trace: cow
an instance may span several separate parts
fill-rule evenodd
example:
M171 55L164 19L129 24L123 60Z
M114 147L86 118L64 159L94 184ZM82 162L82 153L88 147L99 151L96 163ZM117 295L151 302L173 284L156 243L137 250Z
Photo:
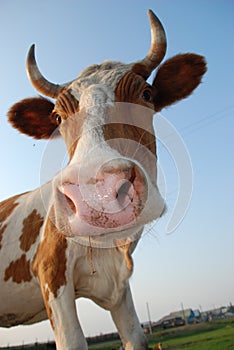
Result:
M78 77L68 83L56 84L48 81L39 70L35 56L35 45L31 46L27 58L27 74L32 84L41 95L36 97L24 99L10 107L8 114L9 122L22 133L37 139L51 139L60 135L66 143L68 154L68 164L49 181L37 189L14 196L0 203L0 327L32 324L48 318L53 329L57 350L84 350L88 348L76 311L75 299L82 297L88 298L110 312L125 348L129 350L147 349L148 345L134 307L129 282L133 269L132 254L142 234L144 225L162 216L166 207L157 185L157 165L156 142L153 125L153 115L164 108L190 95L199 84L206 69L205 57L191 53L179 54L162 63L166 50L166 36L162 23L150 9L148 13L151 30L151 43L149 51L143 59L129 64L109 61L93 65L82 71ZM151 85L146 81L156 67L157 71Z

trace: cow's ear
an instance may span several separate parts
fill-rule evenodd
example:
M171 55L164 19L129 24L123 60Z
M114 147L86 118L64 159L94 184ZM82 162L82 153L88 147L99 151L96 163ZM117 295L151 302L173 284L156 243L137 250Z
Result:
M21 132L36 139L46 139L50 137L53 133L57 127L56 122L52 119L50 115L54 108L54 104L50 101L42 97L37 97L33 98L28 98L21 101L13 105L10 109L8 113L8 118L10 123L17 129Z
M202 76L206 71L206 63L204 57L194 54L188 53L186 54L180 54L175 56L168 60L160 66L156 75L153 82L153 85L156 89L157 93L156 93L154 102L155 106L155 110L158 111L165 107L170 105L190 95L195 88L200 84Z

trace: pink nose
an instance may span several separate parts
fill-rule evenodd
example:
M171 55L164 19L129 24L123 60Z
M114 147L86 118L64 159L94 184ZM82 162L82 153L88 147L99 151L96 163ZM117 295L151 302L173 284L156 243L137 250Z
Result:
M87 180L80 183L67 182L62 185L60 190L63 192L73 213L69 219L73 227L81 222L86 223L94 227L106 229L121 229L129 225L133 225L144 208L147 199L148 191L146 177L143 172L137 164L131 161L123 159L115 159L102 164L94 176L90 176Z

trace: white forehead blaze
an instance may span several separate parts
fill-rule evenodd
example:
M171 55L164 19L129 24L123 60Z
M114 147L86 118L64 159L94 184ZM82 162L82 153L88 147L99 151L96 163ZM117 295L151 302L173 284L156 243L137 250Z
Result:
M115 98L114 92L105 85L97 85L91 85L84 90L80 96L80 109L78 115L79 120L79 113L85 114L82 127L81 135L78 142L70 164L76 163L80 164L82 163L87 165L91 162L94 166L94 163L99 163L103 161L102 159L112 158L114 156L119 156L118 152L114 151L107 143L104 138L102 125L106 125L106 110L108 106L113 106Z
M102 129L97 127L105 124L105 111L107 107L114 104L115 100L115 89L120 79L132 68L132 64L126 65L116 62L104 62L103 64L91 66L84 70L75 81L73 81L69 87L71 93L79 102L79 113L85 113L85 116L83 120L82 132L74 154L71 163L82 162L83 159L87 162L91 155L90 151L95 153L95 158L103 157L107 158L107 153L116 153L116 157L118 153L112 150L104 141ZM74 143L77 140L73 140Z

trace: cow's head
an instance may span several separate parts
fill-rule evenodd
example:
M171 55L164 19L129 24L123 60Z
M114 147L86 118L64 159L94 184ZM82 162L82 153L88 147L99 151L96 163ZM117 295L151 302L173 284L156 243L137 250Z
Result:
M29 78L36 89L44 95L56 99L55 104L42 97L26 99L15 104L8 113L10 122L22 132L37 139L49 138L53 133L60 133L66 142L70 159L68 166L53 180L54 200L50 210L58 228L65 231L67 235L100 235L113 232L130 232L133 227L141 228L144 224L161 216L164 211L164 202L159 193L156 182L156 146L152 123L152 118L154 113L188 96L198 85L206 69L204 58L194 54L180 54L160 65L166 51L166 37L162 25L153 12L149 11L151 31L151 47L145 58L138 62L127 64L116 62L104 62L103 64L90 66L71 82L61 85L52 84L42 76L36 64L33 45L28 53L27 68ZM146 82L153 70L159 67L151 86Z

